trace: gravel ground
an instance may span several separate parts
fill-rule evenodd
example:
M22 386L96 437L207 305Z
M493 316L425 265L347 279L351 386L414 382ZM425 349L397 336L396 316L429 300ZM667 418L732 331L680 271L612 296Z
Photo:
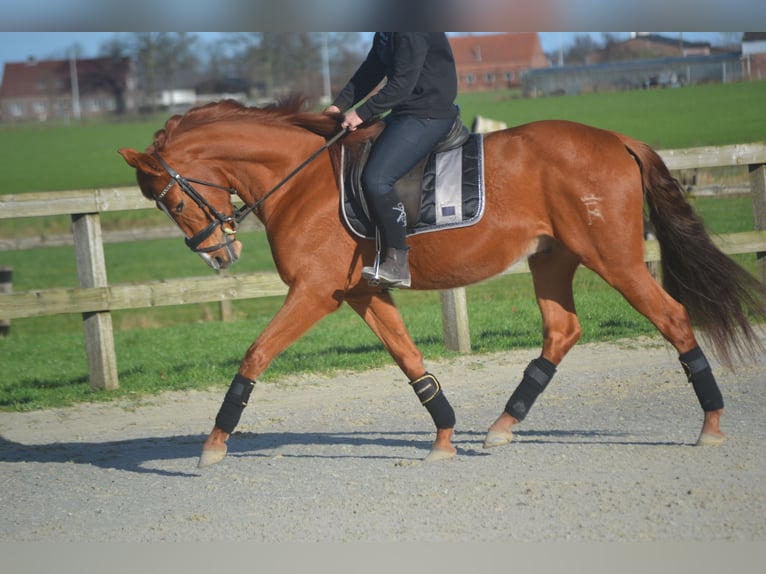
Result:
M430 464L421 463L434 437L430 419L395 367L330 377L306 376L257 386L224 462L203 470L196 469L197 458L225 389L214 392L173 392L138 403L114 402L27 413L0 413L0 541L74 542L79 541L376 541L744 541L766 541L766 357L740 367L733 374L712 361L727 404L721 428L730 438L723 447L694 447L703 416L672 350L659 340L650 338L609 344L579 345L572 351L509 445L488 450L481 448L486 429L500 412L534 351L469 356L427 364L439 378L457 413L457 459Z

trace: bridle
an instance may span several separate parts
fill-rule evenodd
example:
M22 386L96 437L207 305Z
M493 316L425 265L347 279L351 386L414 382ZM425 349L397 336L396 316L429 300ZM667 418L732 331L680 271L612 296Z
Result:
M184 177L167 164L159 154L154 151L153 155L159 162L172 179L155 198L156 202L164 207L162 200L176 182L184 194L193 200L207 215L210 220L209 225L192 236L185 239L186 245L193 251L197 253L210 253L222 248L228 248L235 240L235 236L239 225L249 213L258 209L263 203L267 199L320 154L348 132L348 128L343 128L277 184L267 193L252 205L241 208L235 208L232 215L225 215L220 212L212 205L190 184L193 183L226 191L231 195L238 195L237 189L206 181ZM224 242L208 247L199 246L214 233L217 227L220 227L224 237Z
M200 207L208 216L211 221L209 225L185 240L186 245L193 251L197 253L208 253L229 246L233 243L239 222L237 211L232 215L225 215L208 202L206 198L195 189L190 183L194 183L227 191L232 195L238 195L236 189L219 185L211 182L184 177L167 164L156 151L153 155L172 178L155 200L159 205L175 182L179 185L180 189ZM219 225L224 235L224 242L213 246L205 247L199 247L208 237L210 237Z

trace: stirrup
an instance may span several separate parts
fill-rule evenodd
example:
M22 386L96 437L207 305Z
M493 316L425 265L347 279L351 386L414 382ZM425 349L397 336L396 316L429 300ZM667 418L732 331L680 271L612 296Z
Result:
M407 288L411 286L411 277L407 257L409 249L402 249L386 248L386 258L381 264L380 259L380 254L376 254L375 264L371 267L363 267L362 272L362 277L365 278L370 286L396 287ZM380 273L382 268L383 274Z
M376 235L377 247L374 262L372 267L367 266L363 266L362 271L362 277L368 281L368 285L372 287L376 287L380 286L379 270L381 261L381 250L379 240L379 236Z

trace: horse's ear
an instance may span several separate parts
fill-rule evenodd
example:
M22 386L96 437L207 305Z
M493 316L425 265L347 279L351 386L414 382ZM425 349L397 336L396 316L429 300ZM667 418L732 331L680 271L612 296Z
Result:
M147 174L160 175L164 172L162 168L153 156L130 148L122 148L118 150L118 152L130 166L135 168Z

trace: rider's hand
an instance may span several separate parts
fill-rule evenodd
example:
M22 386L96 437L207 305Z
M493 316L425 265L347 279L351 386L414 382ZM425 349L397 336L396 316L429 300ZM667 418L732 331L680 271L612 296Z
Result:
M347 128L351 131L356 130L358 126L362 124L363 120L359 116L355 110L353 110L346 113L343 121L341 124L341 128Z

